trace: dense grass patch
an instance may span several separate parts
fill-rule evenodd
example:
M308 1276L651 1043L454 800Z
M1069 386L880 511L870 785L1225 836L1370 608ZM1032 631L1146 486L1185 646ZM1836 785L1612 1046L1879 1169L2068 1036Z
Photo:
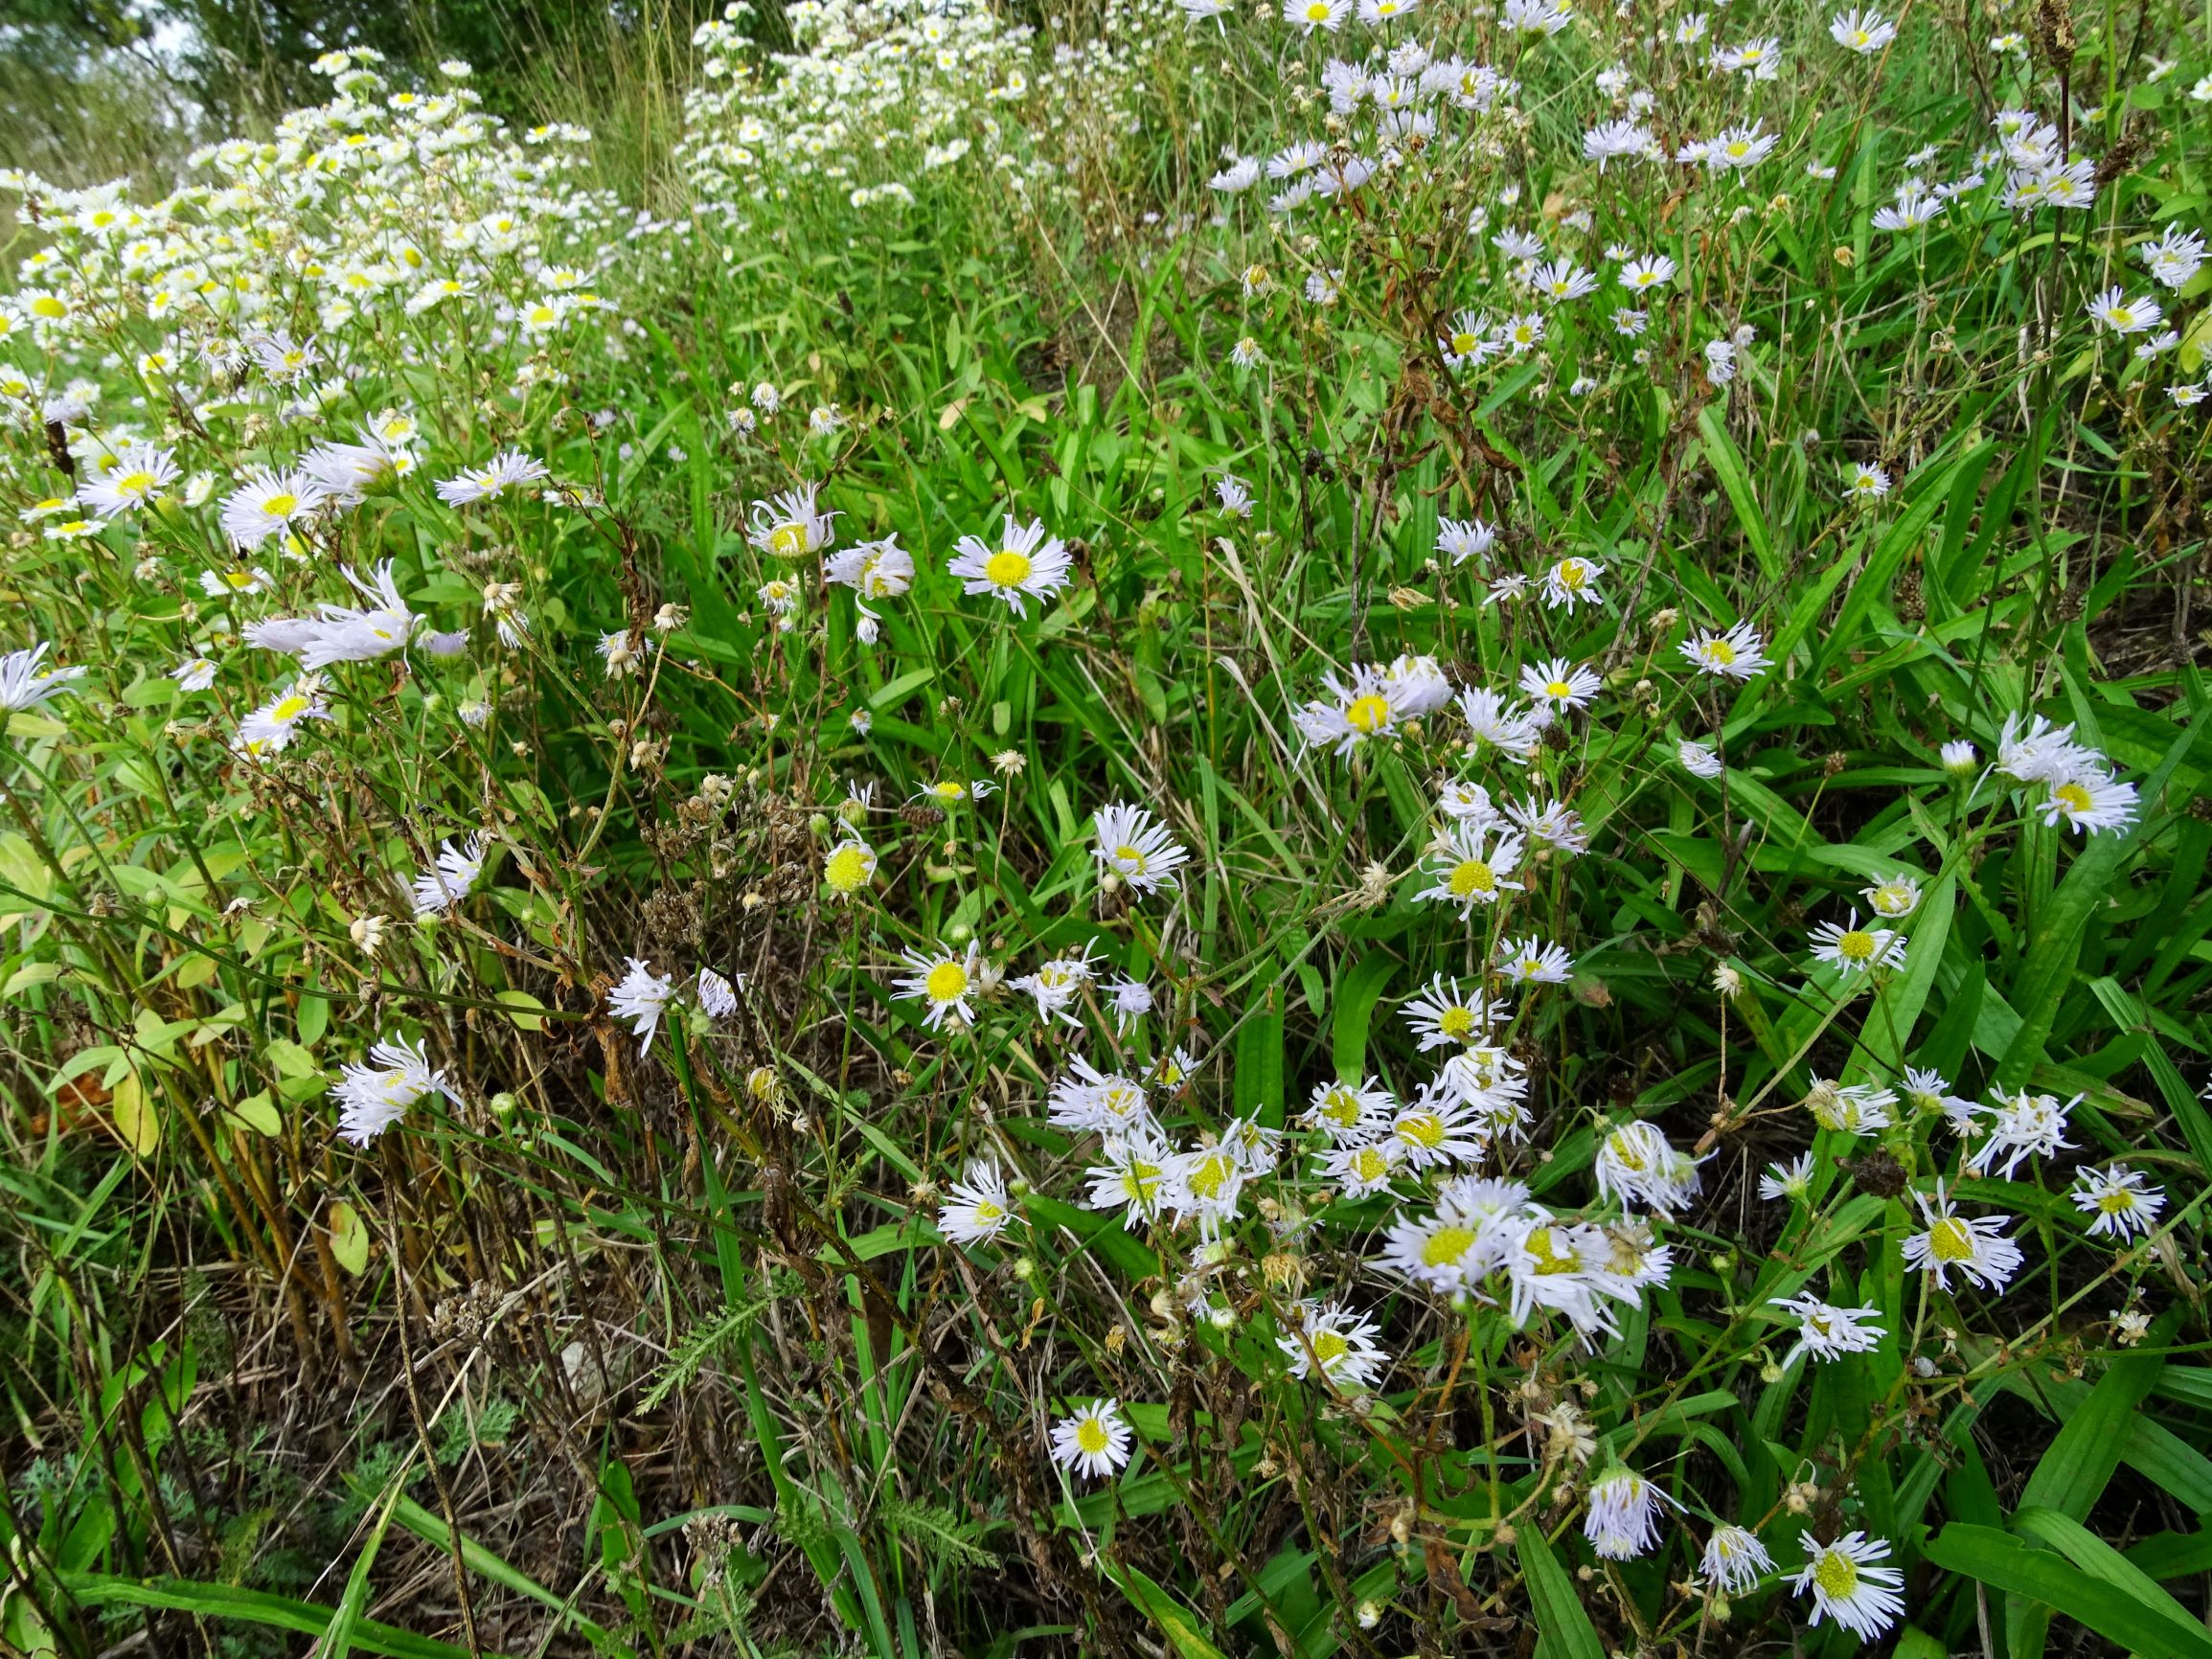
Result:
M2207 1654L2212 1384L2203 1358L2212 752L2201 749L2212 61L2195 15L1993 7L1972 14L1460 5L1090 6L1036 26L953 0L942 6L809 4L626 47L638 94L593 133L487 118L460 64L422 86L368 52L329 57L330 102L193 157L169 196L18 180L19 267L0 349L10 534L0 875L7 1079L3 1643L32 1651L472 1653L1539 1653Z

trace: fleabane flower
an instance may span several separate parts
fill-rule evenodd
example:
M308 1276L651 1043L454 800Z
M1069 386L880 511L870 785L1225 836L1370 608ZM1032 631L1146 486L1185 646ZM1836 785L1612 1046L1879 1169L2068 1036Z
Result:
M456 1099L444 1072L429 1066L422 1042L386 1039L372 1046L368 1062L349 1063L341 1067L341 1079L333 1092L341 1107L339 1137L353 1145L365 1147L399 1122L407 1110L433 1092Z
M1831 37L1846 50L1864 56L1880 52L1896 38L1896 27L1871 9L1848 11L1832 18L1829 27Z
M1308 745L1333 747L1339 757L1349 758L1363 742L1395 735L1404 714L1396 700L1394 689L1380 667L1354 664L1347 679L1332 670L1324 673L1323 683L1327 695L1308 702L1294 712L1293 720Z
M924 1024L931 1030L941 1029L947 1021L962 1027L971 1024L974 1016L972 1002L980 962L980 948L971 941L963 954L956 955L943 950L927 953L907 949L901 956L910 972L899 980L894 995L901 999L919 999L924 1004Z
M1754 1586L1773 1567L1772 1559L1755 1534L1740 1526L1723 1524L1717 1527L1700 1555L1699 1575L1706 1585L1725 1595L1741 1594Z
M793 489L752 502L747 538L754 547L777 558L797 559L824 550L832 539L834 513L821 510L818 504L819 484L804 481ZM851 577L832 577L858 585Z
M249 472L244 483L224 499L220 511L221 527L233 546L241 551L253 551L315 513L327 497L321 486L300 469L275 471L258 467Z
M2006 1216L1965 1217L1958 1216L1940 1180L1932 1198L1923 1193L1914 1194L1927 1230L1907 1237L1903 1246L1904 1261L1915 1270L1931 1273L1939 1286L1949 1290L1949 1273L1956 1269L1980 1288L2001 1292L2025 1259L2019 1247L2002 1235L2013 1218Z
M323 695L321 676L310 673L302 676L240 720L235 746L238 752L249 760L262 761L288 749L302 721L329 718L329 709Z
M1845 924L1823 922L1812 934L1812 953L1816 960L1836 967L1846 976L1877 967L1901 968L1905 961L1905 937L1896 930L1875 927L1860 927L1855 907Z
M1967 1168L1985 1176L2001 1158L2005 1179L2012 1179L2019 1164L2028 1157L2048 1158L2063 1149L2071 1149L2074 1144L2064 1138L2070 1109L2081 1102L2081 1095L2063 1104L2056 1096L2023 1090L2009 1096L2000 1095L1994 1104L1973 1108L1976 1118L1990 1120L1983 1139L1967 1160Z
M1073 564L1060 538L1047 536L1040 519L1023 526L1008 513L999 546L994 550L981 538L971 534L961 536L946 570L964 580L964 592L1000 598L1016 616L1026 616L1026 599L1045 600L1068 583Z
M1516 832L1457 821L1436 840L1425 867L1433 884L1414 894L1416 899L1456 903L1471 920L1476 906L1496 903L1504 881L1516 868L1526 844Z
M878 868L878 853L866 841L850 833L826 853L822 879L836 900L848 900L867 889Z
M1144 807L1115 802L1100 810L1096 817L1094 855L1101 866L1140 894L1151 895L1163 886L1174 887L1179 883L1174 872L1188 861L1188 853Z
M438 484L436 493L446 505L457 509L502 497L509 491L549 477L549 467L519 448L510 447L497 451L488 462Z
M1628 1560L1649 1554L1659 1542L1659 1524L1664 1503L1673 1501L1638 1472L1617 1466L1593 1478L1587 1489L1584 1531L1595 1554L1604 1560Z
M450 838L443 840L432 870L417 877L412 886L414 915L418 920L440 915L467 897L480 876L487 853L486 836L480 832L470 834L459 848Z
M1820 1544L1809 1531L1800 1535L1807 1562L1791 1582L1793 1593L1813 1599L1812 1624L1817 1625L1825 1616L1866 1642L1876 1640L1904 1614L1903 1574L1897 1569L1877 1564L1888 1558L1892 1547L1885 1540L1868 1538L1863 1532L1854 1531L1829 1544Z
M1600 605L1605 599L1600 587L1605 569L1596 561L1570 555L1559 560L1546 569L1541 585L1546 607L1566 610L1571 614L1582 604Z
M2117 1162L2104 1170L2086 1167L2077 1172L2077 1184L2068 1195L2076 1207L2090 1217L2088 1232L2121 1240L2149 1233L2168 1200L2162 1189L2150 1185L2144 1175Z
M11 651L0 657L0 711L19 711L38 707L57 695L75 690L75 683L88 671L83 666L47 667L44 660L52 645L42 641L28 648Z
M1723 632L1701 630L1680 646L1681 655L1700 673L1746 681L1769 666L1760 635L1746 622L1739 622Z
M1780 1363L1786 1368L1801 1354L1811 1354L1815 1360L1830 1361L1847 1354L1873 1351L1886 1331L1875 1322L1881 1310L1872 1307L1843 1308L1806 1294L1791 1298L1774 1299L1769 1305L1782 1309L1795 1320L1798 1331L1797 1340Z
M1908 873L1901 873L1884 878L1862 890L1861 894L1876 916L1892 920L1907 918L1918 908L1923 897L1919 881Z
M1521 668L1518 687L1539 708L1555 715L1588 706L1603 687L1599 676L1587 667L1571 665L1566 659L1558 658Z
M1803 1153L1786 1163L1769 1164L1760 1177L1758 1185L1759 1197L1770 1201L1784 1199L1802 1202L1809 1198L1813 1171L1813 1159L1811 1153Z
M1289 1376L1300 1381L1317 1375L1340 1392L1357 1392L1371 1388L1378 1375L1388 1363L1389 1355L1374 1340L1380 1327L1337 1304L1307 1302L1296 1304L1297 1327L1277 1339L1277 1345L1288 1359Z
M1051 1432L1051 1455L1055 1464L1093 1478L1107 1478L1127 1464L1130 1455L1132 1432L1121 1416L1116 1398L1108 1398L1091 1402L1055 1424Z
M1592 1167L1601 1195L1631 1207L1668 1213L1688 1208L1702 1185L1696 1159L1675 1148L1655 1125L1640 1120L1619 1125L1602 1139Z
M990 1241L1002 1232L1015 1216L1003 1176L994 1163L976 1159L968 1164L964 1180L954 1183L938 1217L938 1228L949 1239L962 1244Z
M2149 296L2129 299L2117 285L2109 288L2086 305L2085 311L2103 329L2122 336L2147 332L2156 328L2163 319L2163 307Z
M1486 1042L1491 1027L1509 1018L1511 1004L1492 999L1478 989L1471 994L1463 990L1458 981L1437 973L1420 992L1407 1000L1401 1011L1423 1050Z
M646 961L628 957L627 975L608 991L608 1007L613 1016L629 1024L633 1034L639 1036L639 1054L647 1053L663 1015L676 994L673 976L654 974Z
M125 444L109 458L111 464L84 482L80 491L82 505L102 519L112 519L160 498L182 474L172 452L143 441Z
M1532 936L1525 939L1506 941L1500 947L1496 967L1499 974L1516 985L1566 984L1572 975L1572 958L1562 945Z

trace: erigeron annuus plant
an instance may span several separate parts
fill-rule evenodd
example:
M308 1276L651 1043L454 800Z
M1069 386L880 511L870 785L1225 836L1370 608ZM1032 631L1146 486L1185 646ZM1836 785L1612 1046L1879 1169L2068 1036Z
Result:
M2138 1652L2161 1640L2081 1587L2121 1506L2203 1491L2191 1355L2205 1155L2194 667L2136 660L2143 548L2190 594L2202 316L2184 132L2153 164L2050 50L1992 49L1933 15L1780 16L1329 3L1113 19L1070 56L963 8L795 8L799 52L760 55L741 11L706 32L682 157L701 216L641 226L497 135L452 87L410 102L343 57L332 104L212 158L230 185L137 209L122 192L30 193L56 229L11 307L13 569L40 625L0 668L14 832L2 842L21 1072L193 1192L278 1297L303 1365L358 1341L406 1379L492 1374L528 1410L530 1490L573 1478L602 1562L577 1599L596 1647L695 1638L985 1650L1033 1602L1082 1649L1447 1651L1523 1618L1573 1654L1848 1636L1969 1651L1993 1615L2024 1651L2047 1604ZM465 1608L486 1509L444 1483L419 1506ZM944 221L896 256L855 234L927 187ZM2078 1449L2143 1407L2162 1414L2121 1475ZM114 1580L155 1556L155 1529L125 1517ZM1083 144L1082 192L1043 189Z

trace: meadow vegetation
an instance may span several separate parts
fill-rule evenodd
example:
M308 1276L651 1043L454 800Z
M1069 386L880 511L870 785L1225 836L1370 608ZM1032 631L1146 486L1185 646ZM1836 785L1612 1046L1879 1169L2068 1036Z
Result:
M1272 1654L2212 1656L2212 1386L2203 1277L2212 1060L2206 651L2212 17L2169 1L1984 0L1850 11L1676 0L1098 0L1027 15L971 0L741 0L691 34L650 23L542 49L528 120L493 117L467 62L331 51L321 101L112 184L70 143L11 170L12 294L1 301L0 1102L0 1648L67 1655Z

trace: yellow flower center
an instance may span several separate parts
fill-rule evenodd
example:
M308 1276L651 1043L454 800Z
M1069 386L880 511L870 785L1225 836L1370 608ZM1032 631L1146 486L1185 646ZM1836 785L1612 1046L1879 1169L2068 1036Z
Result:
M1440 1117L1432 1112L1419 1112L1401 1119L1397 1126L1399 1136L1410 1144L1431 1150L1441 1146L1446 1137L1446 1127Z
M237 591L250 590L258 580L254 572L243 570L234 570L223 574L220 580L228 586Z
M1142 851L1131 845L1124 844L1115 849L1114 856L1117 863L1131 870L1133 874L1144 874L1149 864Z
M1945 1262L1959 1262L1973 1261L1977 1254L1973 1235L1966 1223L1956 1217L1945 1217L1934 1221L1929 1230L1929 1252L1935 1260Z
M67 314L66 305L59 300L51 296L42 296L34 302L31 308L39 317L49 319L59 319Z
M1725 667L1736 663L1738 652L1725 639L1713 639L1705 645L1703 654L1709 662L1717 666Z
M2131 1212L2134 1207L2134 1194L2127 1189L2116 1189L2098 1194L2097 1205L2101 1212L2108 1215L2117 1215Z
M1321 1116L1331 1123L1345 1126L1356 1124L1359 1115L1359 1102L1357 1097L1350 1090L1340 1087L1333 1089L1325 1096L1321 1108Z
M777 525L768 536L768 551L777 557L797 557L808 552L809 535L806 526L793 520Z
M286 518L298 508L298 497L289 492L278 492L264 499L262 510L268 517Z
M1471 331L1462 330L1453 334L1451 338L1451 348L1454 354L1465 355L1472 353L1479 344L1478 336Z
M1749 147L1746 142L1739 140L1729 142L1725 148L1726 154L1733 159L1740 159L1748 153Z
M1079 1424L1076 1434L1077 1444L1083 1453L1093 1455L1105 1453L1108 1448L1110 1442L1106 1431L1095 1418L1084 1418Z
M297 694L284 699L274 706L270 714L271 720L281 725L288 724L297 719L308 707L308 699Z
M1531 1231L1523 1247L1538 1261L1537 1273L1540 1276L1552 1276L1576 1272L1581 1266L1579 1254L1570 1247L1562 1254L1556 1248L1557 1231L1549 1226Z
M1874 936L1865 930L1855 929L1841 933L1836 942L1836 949L1839 956L1848 961L1861 963L1868 961L1875 955L1877 946Z
M1833 1601L1845 1601L1855 1594L1859 1582L1859 1572L1851 1557L1839 1551L1832 1550L1823 1554L1814 1569L1813 1581Z
M1474 1027L1474 1017L1471 1010L1463 1007L1452 1007L1445 1010L1437 1018L1437 1028L1444 1034L1457 1038L1465 1038L1471 1035Z
M1421 1257L1424 1264L1432 1267L1449 1266L1460 1261L1475 1242L1475 1234L1471 1229L1455 1225L1447 1225L1437 1229L1422 1247Z
M962 963L947 961L939 964L930 970L925 980L925 989L931 1000L942 1004L954 1002L965 994L969 987L969 976Z
M1587 581L1587 567L1582 560L1568 559L1561 562L1557 569L1557 576L1562 585L1569 589L1579 589Z
M825 880L838 894L849 895L858 890L868 879L867 860L862 849L856 845L847 844L833 851L828 858L825 869Z
M1013 549L1005 549L992 556L985 566L986 579L996 587L1016 587L1029 579L1033 568L1031 559L1025 555Z
M130 473L116 482L114 487L118 494L143 498L155 488L155 477L150 471L139 470Z
M1230 1175L1230 1162L1224 1154L1216 1153L1203 1160L1188 1180L1193 1195L1209 1199L1217 1197Z
M1324 1369L1331 1367L1350 1353L1350 1345L1342 1335L1332 1330L1324 1330L1311 1335L1311 1342L1314 1357Z
M1305 14L1309 21L1316 23L1327 22L1331 10L1327 0L1310 0Z
M1573 694L1572 687L1566 681L1555 679L1547 683L1544 691L1548 696L1556 698L1570 698Z
M1450 874L1448 884L1450 894L1455 898L1471 898L1478 894L1494 893L1496 884L1494 874L1488 864L1480 860L1470 859L1459 863Z
M1000 1219L1006 1213L1000 1206L989 1200L978 1200L973 1209L973 1218L977 1224L987 1224Z
M1379 693L1370 693L1354 699L1346 709L1344 716L1348 725L1356 732L1371 736L1384 728L1391 718L1391 707L1387 697Z
M2091 808L2093 803L2089 793L2081 784L2069 782L2056 786L2054 790L2054 799L2063 809L2074 813L2086 812Z
M1387 1172L1388 1165L1385 1155L1377 1148L1362 1148L1356 1153L1350 1171L1361 1182L1371 1182L1379 1180Z

